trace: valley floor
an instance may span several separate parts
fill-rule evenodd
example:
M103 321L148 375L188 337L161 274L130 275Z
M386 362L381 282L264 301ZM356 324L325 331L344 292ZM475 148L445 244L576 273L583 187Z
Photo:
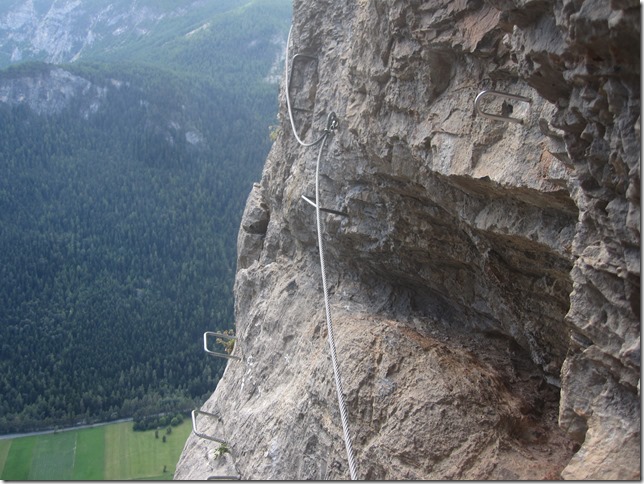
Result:
M76 429L9 439L0 440L0 480L122 480L143 479L166 480L172 479L179 456L191 429L191 421L185 421L167 433L166 429L159 430L156 436L154 430L134 433L131 422L112 423L105 425L96 425L91 428Z
M40 435L44 435L75 430L79 430L92 428L121 423L126 422L133 421L132 417L113 421L90 424L81 425L63 428L61 429L54 429L30 432L8 434L0 435L0 440L13 439Z

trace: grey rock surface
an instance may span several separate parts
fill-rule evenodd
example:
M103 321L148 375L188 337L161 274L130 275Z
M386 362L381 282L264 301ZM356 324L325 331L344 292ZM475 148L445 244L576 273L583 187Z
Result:
M322 155L320 205L349 215L323 214L323 227L334 328L359 479L638 479L640 475L640 127L640 8L638 2L550 1L536 0L347 2L294 2L292 52L316 57L293 64L292 104L311 111L295 111L297 129L307 141L320 135L331 110L341 121ZM230 464L243 479L346 479L349 475L327 343L314 210L300 195L313 198L317 149L298 146L291 132L281 89L281 131L266 162L262 180L250 193L239 234L235 298L237 343L234 353L244 360L229 362L220 384L202 409L222 416L204 428L225 434L233 451L224 465L206 454L215 444L191 435L176 469L175 479L196 479L230 472ZM507 123L484 118L474 110L474 99L485 88L529 97L531 103L488 99L482 109L518 118L522 123Z
M51 67L40 72L14 76L8 75L0 81L0 103L10 106L26 105L31 110L39 115L45 115L58 114L70 106L73 99L82 98L80 114L85 118L96 112L105 101L107 88L93 84L88 80L57 67Z

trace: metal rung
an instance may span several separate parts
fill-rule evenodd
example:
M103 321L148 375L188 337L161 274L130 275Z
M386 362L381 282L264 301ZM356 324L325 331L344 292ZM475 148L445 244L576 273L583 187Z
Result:
M287 88L289 93L291 92L291 84L293 76L293 72L295 61L296 59L301 58L313 60L317 65L318 60L317 57L305 54L295 54L291 59L289 76ZM293 110L312 113L314 110L304 108L292 107L292 111Z
M348 213L335 210L326 208L320 207L320 211L322 211L336 215L348 217L349 215ZM300 196L307 202L314 207L316 207L316 203L304 195Z
M292 75L295 62L295 60L299 58L303 58L315 61L317 65L318 61L317 57L305 54L299 54L299 53L294 55L291 59L289 77L288 82L288 86L289 94L291 91L291 87Z
M493 96L530 103L533 101L530 98L501 92L492 90L484 90L477 95L474 105L475 107L475 111L483 117L500 121L517 123L519 124L523 124L523 120L507 116L493 114L482 111L480 107L480 103L483 98L487 96Z
M226 441L220 438L207 435L197 431L196 419L196 415L199 414L205 415L219 420L219 416L214 414L198 410L192 410L192 429L194 434L199 437L209 440L221 443L228 445Z
M209 480L241 480L241 476L239 475L235 475L237 476L210 476L206 479Z
M242 358L224 353L221 353L210 350L207 345L208 336L212 336L227 339L235 339L235 337L227 334L214 332L205 332L203 337L204 347L205 352L214 356L230 359L242 360Z

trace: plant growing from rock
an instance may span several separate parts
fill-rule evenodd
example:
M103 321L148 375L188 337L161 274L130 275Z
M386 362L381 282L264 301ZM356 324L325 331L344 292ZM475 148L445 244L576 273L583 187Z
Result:
M214 457L217 459L221 457L225 454L230 452L230 450L227 444L222 442L219 447L215 450Z
M232 337L231 339L227 339L225 340L221 338L216 338L216 343L220 344L224 347L224 351L228 354L231 354L234 349L235 340L234 336L234 332L231 330L224 330L223 333Z

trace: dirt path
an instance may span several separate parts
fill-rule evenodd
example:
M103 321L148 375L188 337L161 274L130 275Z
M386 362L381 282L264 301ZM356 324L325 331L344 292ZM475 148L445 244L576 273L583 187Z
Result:
M0 440L12 439L17 438L31 436L50 434L54 433L61 432L91 428L113 424L120 423L134 420L131 418L126 418L113 421L96 423L63 428L48 430L31 432L23 433L19 433L0 435Z

